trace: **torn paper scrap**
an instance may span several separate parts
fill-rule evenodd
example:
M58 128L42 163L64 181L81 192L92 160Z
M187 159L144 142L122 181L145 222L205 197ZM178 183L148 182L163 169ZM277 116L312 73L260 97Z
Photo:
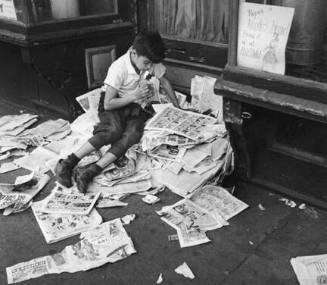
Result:
M101 266L109 262L112 263L123 259L136 252L132 240L128 235L119 218L111 221L104 223L89 231L83 233L80 237L80 241L75 244L66 247L59 253L34 259L29 261L20 263L6 268L8 284L11 284L38 277L48 274L56 274L64 272L68 272L73 273L79 271L84 271Z
M142 202L143 201L146 203L151 205L156 203L160 201L160 198L154 195L148 194L146 196L142 198Z
M32 180L34 176L34 172L32 172L26 175L16 177L14 184L16 186L21 185L27 183Z
M76 215L56 213L43 213L41 210L43 206L44 201L40 201L32 204L32 209L35 217L45 239L48 244L56 242L80 233L84 231L91 229L102 223L102 218L94 208L89 215Z
M260 203L259 203L258 207L261 211L265 211L266 210L264 206Z
M301 210L307 209L306 208L306 204L304 203L301 204L297 207Z
M85 215L89 214L98 198L101 193L93 194L82 194L76 189L74 193L69 192L64 190L62 187L57 185L46 199L46 200L43 204L41 211L45 213L57 213L66 214Z
M123 225L130 224L136 217L136 215L134 214L128 214L130 215L125 215L125 216L121 218Z
M295 202L286 198L280 198L279 201L281 201L285 203L285 205L286 205L292 208L295 208L297 205Z
M96 205L97 208L103 208L120 207L124 207L128 205L128 203L123 202L116 199L114 199L110 198L113 196L109 195L101 195Z
M182 275L187 278L194 279L195 277L189 266L188 266L186 262L184 262L184 263L177 267L174 271L177 273Z
M163 281L163 275L161 272L156 282L156 284L161 284Z
M1 174L9 172L16 170L20 168L20 166L18 166L12 162L9 162L1 164L0 168L0 172Z

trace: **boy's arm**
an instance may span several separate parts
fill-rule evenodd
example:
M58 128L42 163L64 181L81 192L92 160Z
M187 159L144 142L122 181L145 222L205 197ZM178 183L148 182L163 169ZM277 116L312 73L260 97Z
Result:
M107 85L106 92L104 100L104 109L107 110L112 110L120 108L125 106L137 100L142 99L148 96L149 90L147 86L142 86L138 87L135 91L131 92L131 94L127 96L122 98L118 98L118 90L109 85Z
M178 100L170 82L169 81L165 76L163 76L159 78L161 84L163 89L165 90L174 106L178 108L180 108L178 101Z

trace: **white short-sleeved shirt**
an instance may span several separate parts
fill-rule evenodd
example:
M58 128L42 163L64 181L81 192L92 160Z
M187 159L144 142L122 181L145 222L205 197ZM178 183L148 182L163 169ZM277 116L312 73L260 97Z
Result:
M130 53L129 49L125 54L120 57L114 62L111 65L108 70L108 72L104 82L105 85L109 85L114 88L118 90L118 96L123 97L127 96L131 92L137 89L140 79L142 79L143 71L139 75L136 71L131 62ZM165 66L160 63L156 63L158 64L153 64L149 72L152 75L159 79L165 74L166 70Z

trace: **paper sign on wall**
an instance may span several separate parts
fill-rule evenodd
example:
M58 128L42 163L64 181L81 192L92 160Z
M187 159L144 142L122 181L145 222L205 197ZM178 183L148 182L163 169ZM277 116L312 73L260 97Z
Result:
M239 17L237 65L247 67L279 74L285 74L285 54L286 46L294 14L294 8L276 6L250 3L245 2L240 4Z
M17 18L15 9L14 5L13 0L0 0L0 18L7 18L17 20Z

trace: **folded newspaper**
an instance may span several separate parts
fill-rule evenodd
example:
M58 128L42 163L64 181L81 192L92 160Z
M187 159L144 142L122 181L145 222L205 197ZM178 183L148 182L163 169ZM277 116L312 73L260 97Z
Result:
M101 266L107 263L113 263L119 260L123 259L136 252L132 241L123 226L120 219L116 219L102 224L95 228L87 232L82 233L80 237L80 241L73 245L65 247L64 250L56 254L37 258L29 261L20 263L6 268L8 284L11 284L42 276L48 274L58 274L64 272L68 272L72 273L80 271L84 271Z
M50 213L46 213L42 212L42 209L44 201L40 201L32 203L32 209L35 217L37 221L45 239L48 244L56 242L80 233L95 227L102 223L102 218L94 208L89 215L76 215L72 214Z

